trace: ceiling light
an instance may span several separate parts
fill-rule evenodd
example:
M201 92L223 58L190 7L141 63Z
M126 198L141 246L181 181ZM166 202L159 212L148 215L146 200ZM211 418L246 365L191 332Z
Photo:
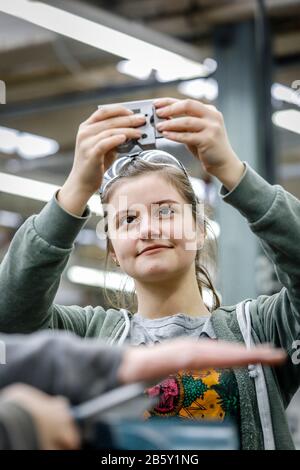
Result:
M280 101L286 102L300 106L300 96L299 91L294 90L291 88L284 85L278 83L274 83L271 88L271 91L272 97Z
M199 79L191 80L183 82L178 85L178 91L183 94L190 97L198 99L202 99L204 98L210 101L214 101L218 96L218 84L216 80L212 78L207 79Z
M55 140L32 134L23 132L17 130L4 127L0 127L0 152L11 154L17 154L23 158L27 159L40 158L55 154L59 149L59 144Z
M295 109L291 109L287 110L284 110L273 113L272 118L273 123L278 126L293 132L298 133L300 134L300 111L294 110Z
M48 202L52 198L54 193L60 188L60 186L21 177L5 173L0 173L0 184L1 192L41 201ZM88 202L89 207L94 214L101 216L103 216L103 211L99 196L93 195Z
M132 76L141 80L145 80L148 79L152 71L153 70L149 67L144 67L146 66L142 63L136 62L132 60L121 60L117 65L117 70L121 73Z
M75 283L97 287L104 288L104 286L109 289L114 290L125 290L131 292L134 287L134 283L133 279L123 274L115 272L109 271L105 273L105 271L96 269L83 267L79 266L73 266L68 269L67 274L68 279L72 282Z
M154 44L158 37L170 45L169 38L154 31L145 30L145 36L153 39L147 42L134 36L134 31L137 31L137 26L129 22L104 12L97 16L97 21L99 16L104 24L83 17L66 10L74 8L72 11L82 11L84 5L79 2L50 2L64 6L65 10L44 2L24 0L14 0L9 2L1 2L0 11L17 17L57 33L79 41L123 58L135 61L148 68L150 67L156 70L162 70L166 69L175 74L183 70L186 76L194 77L199 76L207 76L209 72L208 68L196 59L190 59L180 53L173 52L171 47L162 47ZM189 55L195 57L197 52L196 48L188 47L179 41L173 40L178 45L177 49L181 51L192 51ZM126 24L127 33L119 30Z
M19 133L18 137L17 148L17 153L22 157L26 159L30 159L44 157L52 155L56 153L59 149L59 144L55 140L27 133Z
M216 71L217 67L217 61L215 59L211 58L207 58L203 61L203 65L204 65L208 68L210 73L214 73Z
M2 226L10 228L16 228L20 226L23 220L22 216L18 213L5 210L0 210L0 226Z

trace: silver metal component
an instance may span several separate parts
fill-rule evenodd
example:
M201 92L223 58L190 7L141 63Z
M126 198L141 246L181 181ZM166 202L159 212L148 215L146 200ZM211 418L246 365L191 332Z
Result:
M135 101L129 102L117 103L113 103L114 105L117 104L122 106L132 111L136 114L143 114L146 119L146 123L138 127L142 132L142 137L137 140L130 140L119 146L117 148L118 153L123 154L128 154L137 146L142 150L156 149L156 139L164 137L159 131L158 131L156 127L158 123L165 120L158 117L155 111L155 107L152 100L150 99L148 100ZM104 108L111 105L102 105L97 108Z

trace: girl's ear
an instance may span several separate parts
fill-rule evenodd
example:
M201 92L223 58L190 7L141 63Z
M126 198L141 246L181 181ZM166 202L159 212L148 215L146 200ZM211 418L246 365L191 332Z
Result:
M118 266L120 266L117 260L117 257L113 249L112 248L109 252L109 255L112 259L114 263Z
M115 252L112 250L109 251L109 256L111 257L114 262L116 262L116 258L117 260Z
M111 255L113 262L117 265L115 266L120 266L120 265L115 255Z

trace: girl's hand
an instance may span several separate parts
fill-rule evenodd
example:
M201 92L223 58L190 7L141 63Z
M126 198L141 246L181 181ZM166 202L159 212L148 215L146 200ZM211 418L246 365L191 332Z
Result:
M59 192L57 197L60 204L67 210L75 215L81 216L89 199L99 188L102 182L103 176L108 167L113 163L116 158L116 147L128 140L141 138L141 131L135 127L143 125L145 121L145 116L136 114L120 105L111 105L97 110L85 121L80 125L77 136L74 161L72 169L65 183Z
M162 98L154 101L158 117L166 118L166 121L158 124L157 128L166 138L186 145L196 158L200 160L204 170L208 173L221 179L222 175L233 169L238 170L239 176L243 174L244 166L231 147L227 134L222 114L212 105L208 105L193 99L180 100L172 98Z
M124 351L124 355L118 371L118 378L121 383L128 383L138 381L149 381L175 373L182 369L191 370L213 367L218 367L222 368L246 366L249 364L261 363L275 366L282 363L286 360L287 356L284 350L273 348L270 344L265 344L248 349L242 344L210 339L195 340L194 338L177 338L154 346L149 346L129 347Z

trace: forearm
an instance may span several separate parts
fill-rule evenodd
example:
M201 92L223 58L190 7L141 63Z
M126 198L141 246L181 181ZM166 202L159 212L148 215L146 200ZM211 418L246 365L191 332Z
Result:
M225 187L230 192L237 184L240 180L245 171L245 166L242 161L238 159L238 157L234 154L228 160L225 164L218 168L212 173Z
M74 216L81 217L84 213L86 209L88 201L92 195L92 193L81 188L77 182L73 179L70 176L66 181L62 187L58 192L56 197L59 204L62 208Z
M280 339L279 344L284 344L284 337L299 338L300 312L300 251L299 247L300 229L300 201L279 185L271 185L246 163L246 172L234 189L228 192L223 185L220 189L219 194L223 200L239 211L247 220L250 229L259 239L265 252L274 265L279 280L286 289L282 290L280 295L276 294L267 300L267 296L262 296L261 301L262 305L264 330L268 338L276 342Z
M98 340L83 340L69 333L44 331L29 336L25 335L0 335L0 339L6 345L6 364L0 368L0 389L8 386L16 382L21 382L32 386L52 395L61 395L65 396L74 404L80 403L100 394L107 390L119 385L118 372L123 356L123 349L106 345Z
M55 277L46 275L47 263L51 265L51 269L62 271L67 261L67 256L57 256L53 252L47 257L45 252L46 246L46 242L39 241L33 225L33 218L29 218L26 222L15 235L8 252L1 263L0 270L0 287L1 291L0 300L0 330L4 333L28 333L41 328L47 327L51 314L48 310L51 306L53 299L58 287L59 279L59 275Z
M54 197L37 216L32 216L19 228L12 241L8 251L0 266L0 331L8 333L28 333L48 326L51 318L51 307L59 285L61 275L72 251L75 238L89 217L89 211L87 210L84 217L74 217L65 212L56 201Z

